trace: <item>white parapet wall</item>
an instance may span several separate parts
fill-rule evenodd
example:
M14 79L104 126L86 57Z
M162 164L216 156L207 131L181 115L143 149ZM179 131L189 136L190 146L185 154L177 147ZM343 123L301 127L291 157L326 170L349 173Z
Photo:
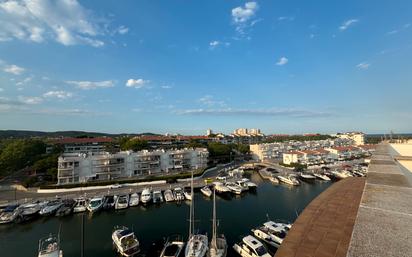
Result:
M406 158L405 159L399 158L397 160L403 167L411 172L412 172L412 140L410 140L406 143L397 143L391 144L391 147L393 151L392 154L393 154L395 158L397 154L398 156L407 157L411 157L410 161Z

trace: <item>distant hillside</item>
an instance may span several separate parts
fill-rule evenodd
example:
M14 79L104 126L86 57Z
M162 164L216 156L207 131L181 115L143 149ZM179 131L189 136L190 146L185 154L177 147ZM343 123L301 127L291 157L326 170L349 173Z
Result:
M52 138L63 137L111 137L128 136L151 135L159 135L152 133L130 133L113 134L96 132L76 131L66 131L46 132L40 131L18 130L0 130L0 139L11 138L19 138L42 137Z

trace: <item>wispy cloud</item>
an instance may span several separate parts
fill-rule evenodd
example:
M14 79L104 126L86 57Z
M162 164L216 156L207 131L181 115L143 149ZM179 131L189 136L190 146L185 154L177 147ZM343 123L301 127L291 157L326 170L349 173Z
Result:
M247 2L243 5L245 6L240 6L233 8L231 12L233 24L236 26L236 31L241 35L239 36L244 36L245 33L246 35L246 29L251 27L255 25L259 20L251 21L252 18L255 17L256 13L259 9L259 5L255 2Z
M16 85L17 86L22 86L30 82L31 80L32 82L33 77L31 76L29 77L28 77L22 80L17 82Z
M33 96L19 96L18 99L21 103L31 105L39 104L43 102L43 99L40 97L35 97L37 96L31 97Z
M275 116L273 117L279 116L283 116L299 118L310 117L326 117L332 115L331 113L306 110L292 109L241 109L224 108L222 109L204 109L194 109L182 110L176 111L176 114L183 115L201 115L224 116Z
M114 81L110 80L105 80L107 81L66 81L67 84L73 85L80 89L87 90L102 88L107 88L114 87Z
M138 89L145 87L150 81L149 80L145 80L140 78L138 79L128 79L126 83L126 87L132 87Z
M357 63L356 67L361 70L366 70L370 67L370 63L364 62L362 62L358 64Z
M339 26L339 30L343 31L348 29L350 27L359 22L359 20L357 19L350 19L345 21L344 21L340 27Z
M73 95L73 93L65 91L49 91L45 93L44 92L43 97L48 98L55 98L64 100L65 99L71 98Z
M104 35L107 28L105 19L95 17L93 13L85 8L76 0L55 1L51 0L34 0L30 1L24 0L12 0L10 1L2 1L0 4L0 41L9 41L15 39L29 41L37 43L47 42L50 39L66 46L80 44L85 44L97 47L102 47L105 43L97 37Z
M408 28L412 25L410 23L406 23L408 24L405 24L396 29L390 31L385 34L389 36L391 35L394 35L402 32L408 29L410 29Z
M18 75L22 74L25 70L24 68L18 66L13 64L14 65L6 65L3 69L4 72L11 73L11 74Z
M284 57L281 57L276 64L276 65L281 66L282 66L288 63L289 59L288 61L288 58Z
M116 32L122 35L127 34L129 32L129 28L123 25L121 26L119 26L116 31L118 31Z
M211 41L209 44L209 48L212 50L220 46L230 47L229 46L231 45L230 42L225 42L214 40L215 41Z
M293 16L281 16L276 20L281 21L294 21L295 19L295 17Z
M214 107L217 106L222 107L226 106L226 105L225 101L221 100L219 100L215 99L215 97L211 95L206 95L198 99L198 102L202 104L203 105L210 107Z

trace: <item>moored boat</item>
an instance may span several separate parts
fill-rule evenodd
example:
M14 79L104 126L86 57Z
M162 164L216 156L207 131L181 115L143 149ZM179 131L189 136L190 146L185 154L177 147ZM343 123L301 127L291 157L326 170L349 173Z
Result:
M75 202L73 199L68 199L63 201L63 205L56 211L56 216L60 217L62 216L66 216L72 213Z
M51 234L50 235L46 237L39 240L38 257L63 257L63 252L60 248L60 244L59 237Z
M330 178L326 175L319 173L314 173L313 175L317 178L321 180L328 181L330 181Z
M19 205L10 205L6 207L0 215L0 224L5 224L13 222L19 215L21 211L19 208Z
M299 179L306 182L311 183L313 183L316 179L317 178L313 175L308 173L303 173L303 172L299 174Z
M47 216L54 215L57 211L63 204L64 203L60 200L49 201L40 211L39 214L43 216Z
M156 190L154 191L153 192L153 203L162 203L164 200L162 194L160 190Z
M140 198L137 192L135 193L134 193L130 195L129 206L134 207L132 206L137 206L139 203Z
M296 177L291 175L283 176L280 175L276 177L280 180L279 181L289 185L295 186L300 185L299 181L295 178Z
M87 209L86 205L87 205L86 199L82 198L79 198L75 199L75 204L73 209L73 213L77 213L86 211Z
M223 234L219 235L217 229L218 229L216 213L216 190L214 190L213 193L213 212L212 217L213 215L212 222L212 237L209 250L207 254L208 257L225 257L227 254L227 242L225 237Z
M127 194L123 195L119 195L116 200L115 205L115 209L117 210L121 209L125 209L129 207L129 195Z
M242 241L234 245L233 248L240 256L245 257L271 257L271 256L267 251L263 244L257 239L254 237L250 235L248 235L242 239Z
M138 240L133 231L127 228L127 227L122 226L120 227L115 227L112 236L113 243L116 249L120 255L128 257L133 256L140 252L140 245Z
M250 191L251 190L255 189L257 188L257 184L251 181L247 178L244 178L240 181L243 181L245 185L247 185Z
M242 187L239 186L233 182L229 182L225 183L225 185L231 192L235 194L240 195L243 191Z
M211 197L212 193L211 188L210 190L209 186L205 186L200 189L201 193L207 197Z
M185 199L190 201L192 200L193 192L190 191L190 189L185 189L184 192Z
M164 198L166 202L171 202L175 200L175 197L171 189L168 189L164 191Z
M217 193L224 194L230 193L231 192L229 188L225 186L222 182L213 182L214 188L215 188Z
M95 197L91 199L90 200L87 204L87 210L93 213L93 212L97 212L101 210L103 206L104 202L104 197Z
M161 252L160 257L179 257L181 253L185 243L184 242L180 237L181 236L175 236L173 237L169 237L166 242Z
M144 188L141 194L141 201L144 205L145 204L149 203L152 199L152 193L150 189L151 188Z

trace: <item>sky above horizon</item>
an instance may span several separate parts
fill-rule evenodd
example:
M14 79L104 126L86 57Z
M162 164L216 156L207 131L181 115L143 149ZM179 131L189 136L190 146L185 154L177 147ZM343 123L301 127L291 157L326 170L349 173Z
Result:
M265 133L329 133L347 131L363 131L367 133L404 133L412 131L412 1L325 1L234 1L212 0L205 1L163 0L120 1L32 0L0 1L0 129L53 130L79 130L115 133L140 133L144 132L194 134L204 134L209 127L215 132L230 132L239 127L259 128Z

